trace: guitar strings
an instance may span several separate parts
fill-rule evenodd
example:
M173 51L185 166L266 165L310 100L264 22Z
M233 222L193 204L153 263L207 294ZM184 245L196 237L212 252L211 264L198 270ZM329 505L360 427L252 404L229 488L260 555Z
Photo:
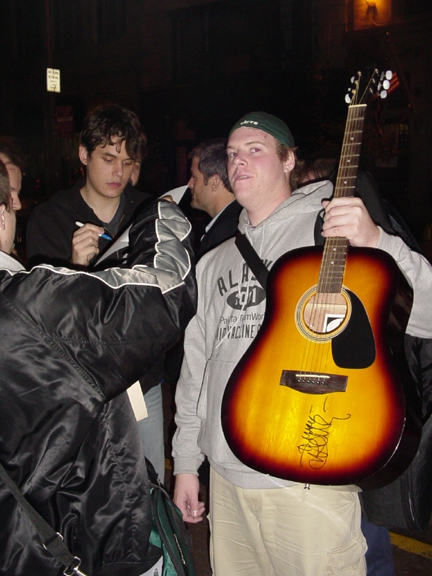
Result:
M328 315L332 309L336 320L338 301L342 306L341 310L344 310L344 299L341 298L349 241L342 237L331 237L326 239L324 247L320 274L316 292L311 305L309 326L318 327L314 331L318 334L323 334L327 332L324 323L331 320L325 317L325 307L328 307ZM366 105L354 105L349 107L338 173L334 193L334 197L348 197L354 195L359 159ZM312 372L306 367L314 366L313 374L326 374L333 363L330 346L323 346L323 342L329 342L325 338L319 341L319 336L316 340L308 337L303 355L301 374L305 377ZM345 303L345 317L347 312Z

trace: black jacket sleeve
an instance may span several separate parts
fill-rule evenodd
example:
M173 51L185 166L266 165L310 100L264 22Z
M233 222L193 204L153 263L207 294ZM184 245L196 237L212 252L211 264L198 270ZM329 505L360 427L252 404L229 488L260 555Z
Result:
M141 377L162 353L178 339L196 310L196 289L190 238L191 226L176 205L163 201L154 204L137 216L130 231L130 251L123 265L91 273L41 265L34 268L29 272L11 279L8 293L11 304L16 306L26 318L29 340L38 339L40 352L47 360L40 370L51 372L64 370L64 363L74 366L75 370L100 389L107 400L119 394ZM41 380L48 376L39 374Z

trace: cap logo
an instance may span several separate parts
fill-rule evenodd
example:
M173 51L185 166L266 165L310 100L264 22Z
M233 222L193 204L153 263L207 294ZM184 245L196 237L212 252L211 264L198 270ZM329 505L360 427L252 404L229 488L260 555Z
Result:
M258 122L256 121L250 120L247 120L240 122L241 125L248 124L258 125Z

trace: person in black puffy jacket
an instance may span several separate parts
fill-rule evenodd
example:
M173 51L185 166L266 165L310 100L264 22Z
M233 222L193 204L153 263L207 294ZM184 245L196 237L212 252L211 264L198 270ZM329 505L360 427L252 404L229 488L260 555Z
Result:
M0 315L3 335L0 350L0 462L28 501L64 540L72 554L80 558L82 571L93 576L138 576L150 567L146 561L151 521L148 483L144 457L133 412L126 391L143 374L159 355L177 339L195 311L196 293L190 238L190 225L176 206L166 201L159 201L137 214L129 232L129 248L121 266L93 272L39 265L27 272L10 254L15 230L15 214L12 209L7 177L0 177ZM43 547L35 527L4 484L0 481L0 515L3 521L0 536L0 574L19 576L60 576L65 568Z

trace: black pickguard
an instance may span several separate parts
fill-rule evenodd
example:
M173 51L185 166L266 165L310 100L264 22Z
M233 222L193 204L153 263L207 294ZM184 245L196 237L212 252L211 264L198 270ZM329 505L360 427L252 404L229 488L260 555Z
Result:
M372 331L367 313L360 299L352 291L347 291L350 297L352 306L352 314L347 326L339 335L332 339L332 349L333 359L336 365L342 368L350 368L355 369L366 368L374 363L376 356L376 349L374 336Z

